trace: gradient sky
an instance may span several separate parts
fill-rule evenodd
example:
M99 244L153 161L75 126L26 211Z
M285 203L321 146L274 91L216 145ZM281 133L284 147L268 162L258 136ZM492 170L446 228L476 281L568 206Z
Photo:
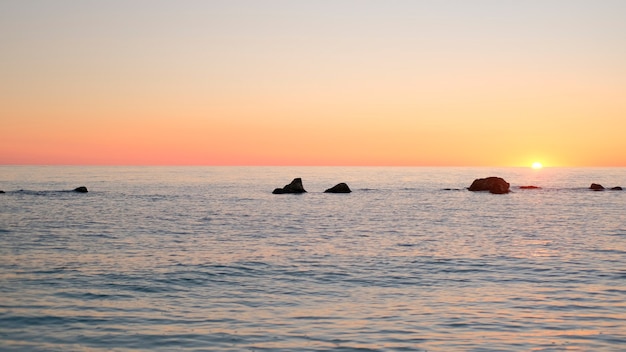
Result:
M0 1L0 164L213 165L322 165L529 166L534 160L549 166L626 166L626 1L503 1L132 1Z

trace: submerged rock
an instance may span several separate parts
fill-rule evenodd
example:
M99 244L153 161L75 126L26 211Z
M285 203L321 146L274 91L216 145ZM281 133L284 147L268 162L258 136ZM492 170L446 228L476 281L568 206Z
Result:
M617 187L613 187L609 190L619 190L619 191L623 190L623 188L619 186L615 186Z
M303 188L302 179L300 178L294 178L290 184L286 185L282 188L278 188L274 189L273 194L295 194L306 193L307 191Z
M590 189L596 191L604 190L605 189L602 185L594 183L592 183L589 188Z
M540 189L542 188L537 186L531 185L527 186L521 186L518 188L523 189Z
M499 177L486 177L488 178L475 179L471 185L468 189L470 191L488 191L494 194L505 194L510 192L510 184L503 179Z
M325 193L351 193L351 190L346 183L340 183L326 190L325 189Z
M88 191L88 190L85 186L81 186L76 188L72 191L82 193L87 193Z

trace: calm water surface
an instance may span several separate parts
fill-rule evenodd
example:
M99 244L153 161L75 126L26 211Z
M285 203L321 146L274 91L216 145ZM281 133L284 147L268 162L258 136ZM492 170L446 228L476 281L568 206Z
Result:
M593 181L608 186L626 186L626 169L527 169L449 168L135 167L0 167L0 228L0 351L124 351L129 350L234 351L626 351L626 191L593 192L586 189ZM505 196L465 191L474 178L498 175L510 182L514 192ZM271 195L271 191L290 182L293 177L302 177L307 195ZM350 194L324 194L322 190L344 181L355 191ZM83 185L91 190L86 194L62 192ZM540 185L540 190L520 190L521 185Z

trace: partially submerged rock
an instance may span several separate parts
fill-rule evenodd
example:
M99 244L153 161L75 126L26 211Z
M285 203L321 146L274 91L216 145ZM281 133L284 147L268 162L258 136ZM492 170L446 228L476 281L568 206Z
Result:
M523 189L541 189L541 187L532 185L527 185L529 186L521 186L518 188Z
M475 179L471 185L468 189L470 191L488 191L494 194L505 194L510 192L510 184L503 179L499 177L486 177L488 178Z
M590 189L596 191L604 190L605 189L602 185L594 183L592 183L589 188Z
M590 190L599 191L605 190L606 188L599 184L593 183L592 183L589 188ZM610 190L623 190L623 188L619 186L614 187L610 188Z
M274 189L273 194L296 194L305 193L307 192L303 187L301 178L294 178L290 184L286 185L282 188L278 188Z
M325 193L351 193L351 190L346 183L340 183L326 190L325 189Z
M2 194L6 192L2 190L1 191L0 189L0 194Z
M72 191L82 193L87 193L88 191L88 190L85 186L81 186L76 188Z

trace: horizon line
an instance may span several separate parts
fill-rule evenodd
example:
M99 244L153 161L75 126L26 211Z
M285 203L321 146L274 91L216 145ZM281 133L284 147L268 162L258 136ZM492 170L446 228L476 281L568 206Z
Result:
M96 164L82 163L52 163L48 164L42 163L0 163L0 166L5 166L26 167L31 166L52 167L56 166L63 167L155 167L414 167L437 168L486 168L490 167L497 168L531 168L531 165L433 165L391 164L387 165L383 164L310 164L160 164L156 163L152 164L148 163L129 164L119 163L121 164L111 163ZM542 169L559 168L624 168L626 165L544 165Z

